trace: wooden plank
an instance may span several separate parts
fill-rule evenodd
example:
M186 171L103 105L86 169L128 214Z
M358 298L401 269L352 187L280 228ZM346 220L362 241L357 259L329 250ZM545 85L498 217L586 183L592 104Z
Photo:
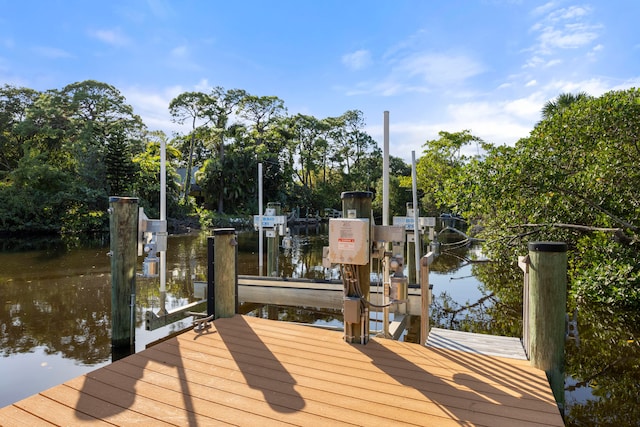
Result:
M287 366L286 373L270 362L251 364L253 358L247 355L247 360L238 359L237 362L243 367L243 378L235 378L234 361L215 359L213 368L209 363L195 361L189 364L189 369L201 382L207 371L212 368L218 372L215 383L216 388L232 393L248 385L250 390L257 389L269 394L269 400L272 404L276 402L290 407L301 404L301 396L304 396L304 411L323 416L325 421L373 424L383 419L389 424L397 421L392 417L399 417L404 424L411 419L419 425L425 410L421 403L414 408L410 408L411 403L405 402L400 409L393 405L394 396L385 392L384 397L377 400L372 407L372 400L354 397L364 390L371 391L352 385L359 377L348 378L326 371L316 376L305 376L305 365L294 368ZM183 358L194 356L197 352L186 354L183 349L182 354ZM260 410L254 405L246 409L253 411ZM342 384L334 382L336 378L345 380ZM438 410L441 416L445 416L439 408L433 406L434 410ZM379 389L381 384L374 384L373 389ZM367 408L367 413L361 414L363 408ZM340 385L340 390L336 390L336 385ZM160 367L156 364L152 369Z
M394 321L390 322L389 329L392 339L398 340L404 331L406 329L409 317L408 315L394 315Z
M523 360L527 360L522 343L519 338L490 335L448 330L437 328L431 328L426 345L430 347L449 349L486 355L505 357Z
M195 425L424 425L559 426L563 425L543 371L530 367L526 361L427 347L384 339L373 339L365 346L344 343L342 333L244 316L214 320L211 329L199 334L192 331L170 339L144 351L118 361L9 407L0 409L0 419L22 415L41 417L57 424L78 424L79 414L88 419L96 417L117 425L133 423Z
M347 354L343 360L335 349L330 349L326 352L323 350L328 346L324 343L318 345L311 340L308 346L303 346L299 349L301 354L305 354L306 359L313 359L302 363L300 368L304 370L306 366L312 365L315 367L323 363L323 360L339 360L340 365L346 365L345 372L340 372L340 366L327 365L326 372L337 372L342 376L346 378L350 375L363 376L367 378L373 378L375 374L376 370L369 372L368 365L362 363L373 357L380 360L382 366L389 365L387 368L393 371L398 370L409 378L424 372L421 366L406 365L404 369L397 370L395 357L385 362L384 358L374 352L369 356L363 354L362 360L358 360L357 355ZM536 373L538 381L533 383L531 394L537 393L539 388L544 391L544 386L546 383L544 376L540 376L540 372L529 367L527 363L520 362L522 372L518 372L518 376L511 376L508 380L512 382L521 382L524 375L526 377L527 371ZM469 373L501 370L502 366L497 366L496 358L483 358L481 367L473 370L469 370ZM438 374L442 376L451 375L452 372L459 373L465 373L458 363L450 363ZM430 361L432 366L443 365L442 361L442 357L437 357L433 354L428 354L425 360ZM273 346L284 345L285 340L287 344L293 346L300 346L300 339L298 338L294 341L290 341L280 338L278 342ZM388 340L375 340L381 344L397 346L399 344L404 344ZM498 386L506 381L497 374L493 374L495 377L493 383ZM372 389L379 388L381 383L386 379L382 377L370 385ZM528 393L524 395L518 395L518 402L528 398ZM368 345L363 347L367 349L367 354L369 354L369 350L374 350L376 346ZM313 353L314 346L317 347L317 357L310 357ZM285 353L285 350L278 348L277 353L281 355ZM265 335L261 330L260 338L265 340ZM427 384L426 388L433 389L433 384ZM357 368L365 369L365 372L357 372ZM413 349L416 345L408 344L409 348ZM336 382L340 383L341 378L334 378ZM295 353L291 353L294 361L296 358ZM413 372L406 372L408 368L412 368ZM425 367L431 372L433 367ZM343 350L351 347L342 346ZM397 382L393 381L388 384L392 385ZM556 411L555 406L552 406L553 411ZM233 331L239 335L239 331ZM389 353L385 351L387 358ZM334 357L326 357L331 354ZM395 348L394 353L399 349ZM407 354L411 355L412 351ZM548 392L548 384L546 389Z
M0 421L2 426L9 427L49 427L55 425L24 410L13 405L10 405L2 409Z
M57 425L66 425L73 424L77 425L86 424L91 424L108 426L109 424L103 421L90 416L84 417L78 415L74 408L39 394L37 394L18 402L13 405L33 415ZM4 416L3 412L0 412L0 420L3 420Z
M256 416L251 412L255 406L261 404L261 399L248 399L237 407L228 405L239 404L237 394L223 395L218 383L219 379L214 377L208 388L197 383L204 380L208 377L203 373L198 373L196 378L187 378L187 371L180 365L169 367L167 371L160 373L146 367L134 364L123 363L116 366L110 366L105 370L88 374L92 379L116 386L121 383L136 379L136 394L174 407L180 411L203 420L207 423L214 422L226 424L237 424L239 420L255 425L266 423L277 425L288 425L279 421L270 416Z
M170 425L155 417L150 417L130 410L126 407L116 405L107 400L92 396L88 390L82 389L76 389L66 384L59 387L54 387L41 393L45 397L75 409L75 416L79 421L93 422L98 419L119 425Z

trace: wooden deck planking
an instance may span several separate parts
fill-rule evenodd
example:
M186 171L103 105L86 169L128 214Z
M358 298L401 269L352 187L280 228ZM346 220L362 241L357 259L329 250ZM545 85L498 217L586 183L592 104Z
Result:
M429 334L426 345L429 347L449 349L486 355L511 358L523 360L528 360L523 345L519 338L473 333L436 328L432 328Z
M345 344L339 332L236 315L233 319L218 319L206 333L189 332L0 410L0 421L8 426L25 424L34 425L32 415L56 424L92 423L94 417L118 425L140 424L211 425L461 425L508 426L563 425L544 372L533 368L525 361L426 347L391 340L375 339L365 346Z

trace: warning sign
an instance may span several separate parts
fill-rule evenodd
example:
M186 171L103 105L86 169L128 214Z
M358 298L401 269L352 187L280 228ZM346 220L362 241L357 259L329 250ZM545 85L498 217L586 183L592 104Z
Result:
M347 238L341 237L339 238L338 239L338 250L348 250L350 251L355 250L355 239L353 238Z
M358 219L332 218L329 221L329 262L333 264L342 264L365 265L369 263L369 254L370 250L369 241L370 224L368 219L356 218Z

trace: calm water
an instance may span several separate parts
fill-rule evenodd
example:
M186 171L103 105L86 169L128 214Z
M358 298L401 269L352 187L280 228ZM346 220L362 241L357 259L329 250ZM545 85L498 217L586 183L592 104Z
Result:
M0 408L111 362L110 331L110 260L107 256L109 236L89 242L3 241L0 250L0 297L3 304L0 313ZM626 417L601 425L638 425L638 384L640 380L640 351L637 344L638 318L630 314L613 313L609 315L585 310L579 323L581 344L567 346L567 407L573 409L568 425L594 425L624 411ZM167 256L167 310L195 301L193 282L206 281L207 233L169 236ZM483 257L477 248L459 250L452 257L440 257L429 275L436 299L444 292L447 300L457 307L480 300L487 292L474 276L473 266L464 259ZM338 271L322 269L322 247L328 245L326 229L319 227L301 231L293 236L293 248L281 251L278 275L297 278L336 279ZM147 344L190 325L190 318L153 331L146 331L143 319L147 310L157 311L160 305L158 280L138 277L137 284L136 352L143 350ZM240 274L258 275L257 232L240 232L238 270ZM289 307L279 309L279 318L342 327L341 313L307 311ZM254 315L267 316L267 308L256 311ZM620 387L627 391L627 396L618 397ZM594 365L591 372L584 367Z

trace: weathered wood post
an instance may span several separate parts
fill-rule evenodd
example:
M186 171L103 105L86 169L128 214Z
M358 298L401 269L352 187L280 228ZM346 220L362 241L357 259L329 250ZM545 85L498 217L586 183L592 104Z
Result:
M567 244L560 242L530 242L528 246L529 254L529 302L528 306L529 342L529 356L531 365L537 368L545 370L556 401L562 410L564 403L564 353L567 281Z
M112 325L111 338L112 348L117 350L128 349L135 352L135 305L136 283L137 243L138 213L138 198L109 196L110 230L111 280L112 285L111 296L111 306Z
M207 239L207 316L212 316L215 312L215 283L214 279L215 273L214 263L215 261L215 236L208 236Z
M341 195L343 211L343 218L359 218L371 220L371 205L373 193L368 191L353 191L351 192L343 192ZM354 323L349 323L345 322L345 340L350 343L367 343L369 334L369 314L367 309L362 309L362 321ZM354 289L351 283L346 291L346 297L358 297L358 290L365 300L369 300L370 290L370 261L364 265L359 265L355 266L357 279L359 285L359 289ZM365 249L370 252L370 248Z
M233 317L237 312L237 241L235 229L231 228L214 229L214 300L215 306L214 311L215 319Z

